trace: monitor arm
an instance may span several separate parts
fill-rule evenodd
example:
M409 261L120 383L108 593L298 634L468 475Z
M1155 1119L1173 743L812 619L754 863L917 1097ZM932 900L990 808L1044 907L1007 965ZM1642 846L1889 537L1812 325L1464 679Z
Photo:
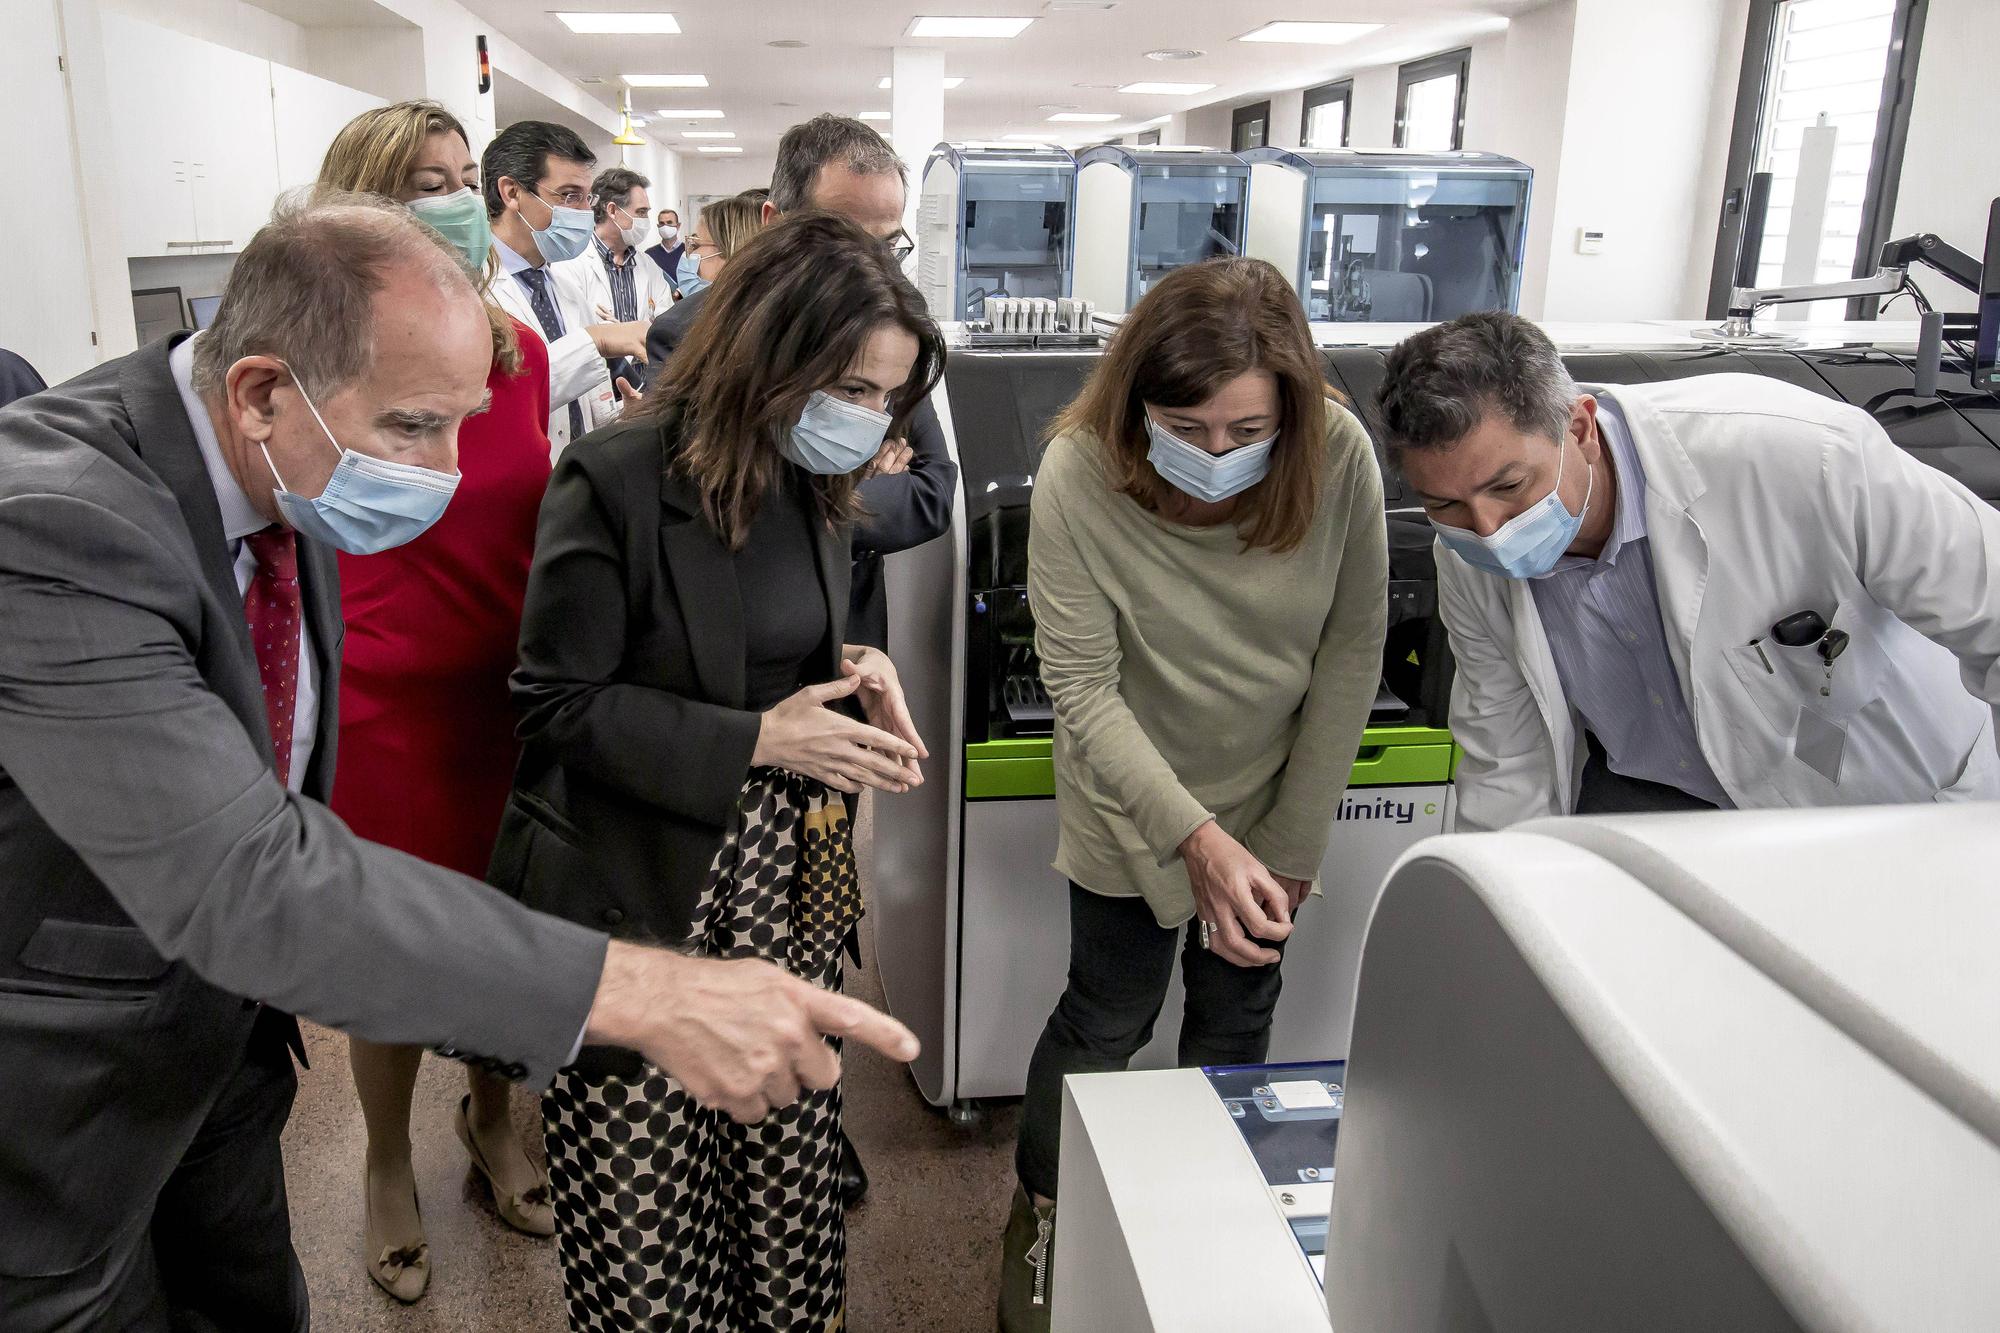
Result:
M1932 234L1921 234L1888 242L1882 248L1877 271L1870 276L1829 283L1783 285L1765 288L1733 287L1726 317L1720 330L1725 337L1740 338L1752 336L1752 318L1766 306L1829 299L1846 299L1894 295L1909 286L1909 268L1920 262L1974 292L1979 289L1980 266L1968 256Z

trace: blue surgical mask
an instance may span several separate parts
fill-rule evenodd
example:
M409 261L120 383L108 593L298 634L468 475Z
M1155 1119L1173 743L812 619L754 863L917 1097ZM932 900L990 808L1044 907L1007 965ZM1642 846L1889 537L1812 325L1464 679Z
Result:
M699 274L700 259L692 253L684 251L676 266L676 285L683 299L687 299L711 285L710 281Z
M1186 494L1207 502L1217 502L1237 496L1263 480L1269 471L1271 455L1278 437L1276 433L1266 440L1241 446L1223 455L1215 455L1182 440L1160 426L1148 413L1146 419L1151 445L1148 460L1162 477Z
M857 471L878 454L893 418L856 403L840 400L822 391L813 391L800 418L780 447L785 456L805 469L819 475L843 475Z
M415 215L457 249L475 276L483 270L491 247L491 229L483 198L469 187L447 196L425 197L412 200L408 206Z
M592 211L586 208L572 208L550 204L536 195L537 199L551 210L551 220L545 229L537 230L530 226L536 245L544 260L551 263L563 262L581 255L589 246L594 233L595 222Z
M287 489L265 445L259 445L278 485L273 494L281 516L297 532L353 555L369 555L405 544L422 534L442 516L460 481L460 476L365 456L338 446L303 386L293 381L329 443L342 455L320 497L304 498Z
M1590 473L1582 510L1572 516L1560 500L1560 482L1568 451L1568 439L1563 440L1556 482L1549 494L1486 537L1463 528L1433 522L1434 529L1445 546L1474 568L1509 579L1535 579L1550 573L1575 539L1587 512L1594 487L1594 468Z

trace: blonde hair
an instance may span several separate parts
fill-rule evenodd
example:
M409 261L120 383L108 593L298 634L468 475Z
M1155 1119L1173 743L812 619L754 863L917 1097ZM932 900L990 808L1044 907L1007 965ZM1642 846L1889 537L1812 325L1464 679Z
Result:
M739 195L709 202L701 211L699 224L705 226L720 257L726 261L731 258L762 230L762 206Z
M409 100L365 111L342 128L329 146L317 175L320 190L376 194L392 200L403 190L430 134L453 133L469 146L469 138L460 121L435 100ZM519 374L523 365L514 323L491 299L488 289L498 263L489 253L485 272L476 278L486 307L495 359L506 374Z

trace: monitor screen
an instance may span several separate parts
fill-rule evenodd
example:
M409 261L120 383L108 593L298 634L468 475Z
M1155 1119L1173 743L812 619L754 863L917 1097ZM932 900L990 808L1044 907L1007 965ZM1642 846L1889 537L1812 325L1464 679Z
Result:
M189 306L194 328L198 330L206 329L212 324L221 300L221 296L197 296L189 298Z
M1975 387L2000 394L2000 199L1995 199L1990 207L1978 301L1978 323L1975 335L1972 380Z
M967 265L1058 265L1062 262L1064 205L1038 200L975 199L966 201L964 239Z

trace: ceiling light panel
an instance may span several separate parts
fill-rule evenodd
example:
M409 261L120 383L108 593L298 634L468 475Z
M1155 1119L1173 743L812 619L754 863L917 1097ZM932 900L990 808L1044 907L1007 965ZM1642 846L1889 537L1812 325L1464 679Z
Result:
M715 155L726 154L741 154L744 150L739 146L725 146L703 145L697 148L698 153Z
M1012 38L1017 36L1036 20L1032 17L938 16L919 16L913 19L906 35L915 38Z
M683 131L681 137L685 139L696 140L732 140L737 137L734 131Z
M623 74L618 77L629 86L635 88L705 88L709 85L705 75L681 73L677 74Z
M890 121L892 117L890 111L864 111L859 114L859 119L864 122L883 122Z
M1380 29L1384 25L1369 23L1307 21L1276 21L1236 39L1245 42L1258 42L1327 45L1343 44Z
M686 120L716 120L725 118L725 113L719 109L660 109L655 112L656 116L667 119Z
M1190 83L1142 81L1123 85L1117 90L1123 94L1140 95L1188 96L1210 91L1217 85L1210 83Z
M681 30L674 15L664 12L615 13L611 12L557 12L553 15L575 34L679 34Z

